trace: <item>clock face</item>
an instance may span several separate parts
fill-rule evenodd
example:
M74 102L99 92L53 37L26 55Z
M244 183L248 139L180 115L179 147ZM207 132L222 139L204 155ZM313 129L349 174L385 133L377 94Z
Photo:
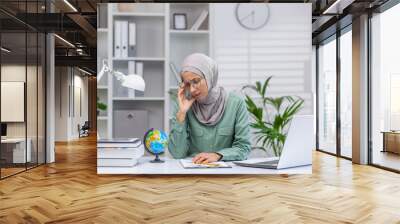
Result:
M238 3L236 6L235 15L238 22L241 26L247 29L254 30L260 29L261 28L266 25L268 21L270 12L269 13L269 8L267 4L265 3Z

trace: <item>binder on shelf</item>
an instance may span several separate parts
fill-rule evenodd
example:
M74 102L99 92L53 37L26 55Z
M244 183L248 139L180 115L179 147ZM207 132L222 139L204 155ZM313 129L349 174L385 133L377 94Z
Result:
M143 77L144 72L143 70L144 66L143 68L144 65L143 62L136 62L136 74L142 77ZM137 96L143 97L144 96L144 92L140 91L136 91L135 94Z
M121 58L121 25L120 21L116 20L114 23L114 57L117 58Z
M132 22L129 22L129 29L128 46L129 44L128 52L128 56L130 57L134 57L135 55L136 36L136 24Z
M142 77L143 77L143 62L137 62L136 65L136 74Z
M128 21L121 21L121 32L122 30L121 37L121 57L123 58L127 58L128 56Z
M136 62L134 61L129 61L128 64L128 74L136 74Z
M128 61L128 74L136 74L135 72L135 68L136 64L135 61ZM135 97L135 90L133 89L128 89L128 97L133 98Z
M191 30L198 30L199 28L205 20L206 19L208 15L208 11L207 10L203 10L202 12L195 22L191 28Z
M136 24L132 22L130 23L129 24L129 46L132 50L133 48L136 44Z

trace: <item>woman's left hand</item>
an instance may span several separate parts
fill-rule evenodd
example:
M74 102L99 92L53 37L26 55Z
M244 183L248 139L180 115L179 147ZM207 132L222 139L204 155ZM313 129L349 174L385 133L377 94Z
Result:
M222 156L216 153L198 153L192 160L192 162L196 164L205 163L210 163L218 161L221 157Z

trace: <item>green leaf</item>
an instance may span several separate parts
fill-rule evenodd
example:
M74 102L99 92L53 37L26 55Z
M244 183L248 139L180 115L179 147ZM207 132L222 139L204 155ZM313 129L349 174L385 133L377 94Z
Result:
M274 129L279 130L282 125L284 122L284 118L283 118L278 114L277 116L276 114L274 121L273 120L273 125L272 125Z
M277 112L279 113L280 109L285 98L283 97L272 98L270 97L266 97L264 100L264 102L272 106L273 106L273 107L276 111Z
M258 81L256 81L256 87L257 93L261 95L262 96L261 92L262 86L261 88L261 83Z
M271 81L272 76L269 76L264 82L261 92L261 94L264 99L266 91L266 90L269 85L270 79Z
M256 86L252 85L246 85L242 87L242 90L249 89L256 91L257 91L257 90Z
M300 99L298 99L296 100L290 104L288 106L284 111L282 114L282 115L284 118L285 119L284 126L288 124L295 114L299 112L301 109L304 103L304 100Z
M255 144L258 145L260 141L261 141L267 137L263 135L260 135L257 139Z
M263 116L263 109L258 107L257 106L251 98L247 95L245 100L247 107L248 110L256 120L262 120Z
M103 111L107 110L107 105L104 103L99 101L99 98L97 98L97 107L98 109Z

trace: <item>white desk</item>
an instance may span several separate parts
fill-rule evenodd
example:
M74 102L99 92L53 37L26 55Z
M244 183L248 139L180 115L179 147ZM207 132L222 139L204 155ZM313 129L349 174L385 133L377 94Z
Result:
M12 144L16 146L13 149L13 163L25 163L26 158L28 163L31 161L31 145L32 143L30 138L27 138L27 148L25 153L25 138L7 138L5 139L1 139L1 144Z
M163 163L150 163L149 161L155 158L146 156L139 159L138 164L132 167L97 167L97 174L133 174L137 175L144 174L157 174L161 175L176 174L253 174L251 175L258 174L312 174L312 165L278 170L270 169L253 168L237 166L231 162L226 162L232 166L232 168L215 168L193 169L184 169L179 162L180 161L171 158L161 157L161 159L166 161ZM265 161L265 158L256 158L251 160L255 162L258 161Z

